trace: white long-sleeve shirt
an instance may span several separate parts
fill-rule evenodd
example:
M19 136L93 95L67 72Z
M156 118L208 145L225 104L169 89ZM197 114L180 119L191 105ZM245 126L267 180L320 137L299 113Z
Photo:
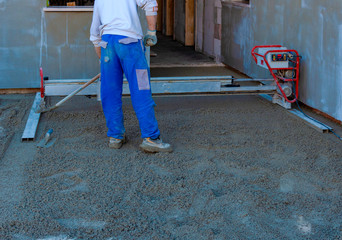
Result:
M157 15L157 4L156 0L95 0L93 12L93 17L91 26L90 31L90 39L96 47L101 41L101 35L106 34L121 35L137 39L142 39L143 35L141 26L137 10L137 6L141 7L145 11L147 16L152 15Z

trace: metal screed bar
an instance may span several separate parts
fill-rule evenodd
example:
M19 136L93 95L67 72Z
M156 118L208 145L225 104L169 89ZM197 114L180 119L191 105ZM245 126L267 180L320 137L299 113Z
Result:
M159 77L151 78L151 87L153 91L153 94L204 94L211 93L215 94L219 93L230 94L246 94L271 93L276 92L275 85L243 86L239 87L233 84L235 82L244 82L269 81L272 79L236 79L232 76L188 76L186 77ZM73 79L69 80L66 79L62 80L50 80L44 81L45 97L56 96L65 96L78 89L82 85L89 81L89 79ZM22 137L22 141L34 140L39 120L41 114L35 112L43 98L37 93ZM99 96L100 81L91 84L76 95L95 95ZM123 94L128 95L129 93L128 81L124 81L123 86Z
M22 141L27 141L34 140L40 117L41 114L40 113L36 113L35 111L39 105L41 101L41 99L40 92L37 92L31 109L29 115L24 131L22 137Z
M331 130L333 130L334 129L330 127L324 124L325 125L320 124L320 122L319 121L315 119L316 120L311 119L303 114L303 113L295 109L294 109L286 111L290 114L290 116L296 117L302 120L304 120L304 123L318 131L322 133L327 133ZM272 102L272 97L266 94L260 94L260 96L269 101Z

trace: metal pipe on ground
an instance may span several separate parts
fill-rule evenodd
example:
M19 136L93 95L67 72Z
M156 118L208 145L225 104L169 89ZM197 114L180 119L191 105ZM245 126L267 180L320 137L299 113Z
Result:
M94 77L86 83L68 95L60 101L53 106L45 108L40 108L35 111L38 113L42 113L47 112L53 110L57 108L63 104L67 101L72 97L87 87L98 79L99 79L101 75L100 73Z

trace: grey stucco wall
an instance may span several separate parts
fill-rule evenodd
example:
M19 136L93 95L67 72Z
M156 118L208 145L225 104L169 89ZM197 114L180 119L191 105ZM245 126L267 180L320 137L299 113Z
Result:
M203 52L203 45L204 25L205 16L204 13L204 0L197 0L196 3L196 14L195 25L196 23L195 32L195 50L201 52Z
M183 0L174 0L175 4L174 23L174 32L175 40L176 40L184 44L185 42L185 1Z
M89 39L89 31L91 20L92 12L44 12L42 7L45 7L46 1L38 0L32 0L28 1L20 0L2 0L0 3L0 20L1 24L0 51L0 88L4 89L13 88L36 88L40 87L39 67L42 66L45 75L55 79L64 78L89 78L96 74L99 70L99 65L92 45Z
M215 17L214 19L215 11L214 13L215 7L215 1L213 0L205 0L204 3L204 12L203 33L203 52L207 55L213 57L214 57L214 43L215 23Z
M43 7L44 1L32 0L28 1L20 0L2 0L0 3L0 21L1 25L0 29L0 88L23 88L38 87L37 81L39 76L39 72L41 28L41 8Z
M100 70L99 62L97 58L92 44L89 40L89 33L92 17L92 11L84 12L43 12L46 2L43 0L0 0L0 20L1 24L0 37L0 89L19 88L40 88L39 66L43 67L44 75L52 79L87 79L92 77L97 74ZM145 15L142 11L139 11L142 26L145 33L147 26Z
M315 0L251 0L251 7L241 7L227 3L223 4L222 15L222 58L223 62L253 77L262 77L269 76L268 72L257 66L252 60L250 52L254 45L262 45L279 44L298 51L302 57L300 79L300 100L310 106L320 110L339 120L342 120L342 8L342 0L331 0L327 1Z
M213 58L218 62L222 61L221 60L221 36L222 8L221 0L197 0L196 5L196 24L195 45L195 49Z
M89 34L93 12L44 12L42 19L43 24L42 49L42 64L44 72L44 75L49 76L50 79L85 79L93 77L100 72L100 67L98 59L95 53L93 44L89 41ZM146 32L147 24L145 13L140 9L138 9L141 23L144 33Z
M95 54L94 48L92 44L89 40L89 33L92 17L92 12L45 12L43 15L42 47L41 56L44 75L49 76L50 79L83 79L90 78L95 75L100 71L99 62Z

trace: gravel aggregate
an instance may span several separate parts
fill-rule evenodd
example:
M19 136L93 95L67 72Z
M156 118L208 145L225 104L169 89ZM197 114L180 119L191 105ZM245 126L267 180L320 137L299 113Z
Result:
M0 153L3 158L0 163L0 170L10 164L8 152L14 146L27 146L26 156L22 156L23 166L20 173L23 177L18 187L21 193L20 201L9 205L1 205L0 229L0 239L54 239L58 240L75 239L290 239L342 239L342 144L331 134L322 134L304 124L301 120L289 117L285 110L257 96L181 96L155 97L157 117L163 140L172 144L174 153L145 154L138 149L141 142L139 127L129 98L123 98L123 105L128 142L119 150L109 149L104 118L100 103L94 99L78 96L54 111L43 114L39 127L38 138L35 143L23 143L19 141L33 97L15 95L11 97L0 97ZM54 131L53 136L57 140L50 148L35 148L38 142L51 127ZM1 181L11 181L12 175L4 174L0 176ZM341 125L334 125L336 131L341 131ZM57 102L59 98L52 98L50 104ZM2 194L1 198L4 202L7 197Z

